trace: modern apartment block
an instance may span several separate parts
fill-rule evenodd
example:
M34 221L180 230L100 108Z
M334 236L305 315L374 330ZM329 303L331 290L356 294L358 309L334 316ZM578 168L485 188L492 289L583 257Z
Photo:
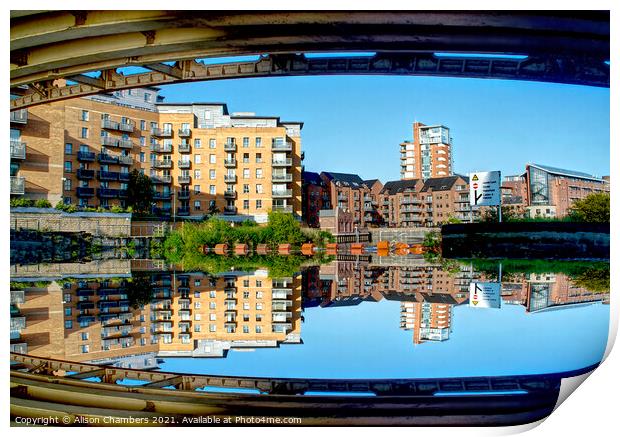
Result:
M11 194L49 200L53 205L60 200L82 206L105 207L125 204L130 170L137 169L150 177L155 186L154 213L200 218L206 213L217 211L232 221L251 219L264 223L270 210L279 210L301 216L301 131L303 122L281 122L278 117L259 117L251 113L229 113L225 103L186 104L164 104L157 88L144 88L70 100L32 107L26 111L11 113Z
M379 212L385 225L392 227L429 227L448 222L451 217L464 221L469 221L472 216L475 221L478 217L478 211L471 211L469 204L469 183L468 178L458 175L448 177L392 181L386 182L378 196Z
M543 165L530 163L526 165L525 178L529 203L527 208L528 216L533 217L564 217L570 213L570 209L574 202L594 193L609 193L610 189L609 181L586 173Z
M450 136L450 130L446 126L440 125L436 125L428 126L418 122L413 123L413 141L406 141L400 144L401 180L421 179L425 180L431 178L444 177L453 176L452 138Z
M354 226L365 227L377 223L378 219L376 212L377 205L375 195L379 193L382 187L381 182L376 179L365 181L357 174L353 174L329 172L323 172L319 175L324 182L330 201L331 208L340 208L353 214L353 220Z
M277 347L281 343L301 343L301 278L270 279L265 273L257 272L255 274L208 276L201 273L180 275L163 273L150 276L153 301L137 309L130 305L127 282L121 281L97 281L85 279L77 282L53 282L46 288L29 288L12 291L11 350L54 358L84 362L125 362L135 366L154 367L153 358L177 356L210 357L224 357L231 348Z
M302 217L308 227L319 227L319 211L331 209L331 203L326 183L318 173L304 171L302 174Z

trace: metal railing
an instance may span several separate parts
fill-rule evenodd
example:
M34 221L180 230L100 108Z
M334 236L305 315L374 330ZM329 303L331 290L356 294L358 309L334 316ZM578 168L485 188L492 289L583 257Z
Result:
M11 138L10 143L10 148L11 158L14 159L22 159L22 160L26 158L26 143L18 140L12 140Z
M25 194L25 178L23 177L11 176L10 185L10 194L13 195L21 195Z
M13 123L20 123L24 124L27 123L28 119L28 110L26 109L19 109L21 110L11 111L10 114L10 122Z

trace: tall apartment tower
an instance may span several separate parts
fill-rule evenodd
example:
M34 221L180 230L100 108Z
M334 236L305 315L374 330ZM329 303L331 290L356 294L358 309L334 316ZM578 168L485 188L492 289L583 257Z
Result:
M428 126L418 122L413 123L413 141L406 141L400 144L401 158L401 180L420 179L425 180L431 178L453 176L452 153L451 149L452 145L449 128L442 125L436 125Z

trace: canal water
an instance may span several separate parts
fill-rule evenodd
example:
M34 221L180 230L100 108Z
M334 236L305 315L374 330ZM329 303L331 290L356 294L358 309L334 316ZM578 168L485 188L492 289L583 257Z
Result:
M82 273L72 278L30 277L26 274L11 277L11 350L59 359L177 372L242 376L321 378L398 378L524 375L577 370L600 362L606 348L609 323L609 265L605 263L452 261L433 266L420 259L410 260L407 265L375 265L370 259L353 259L305 267L292 277L272 278L267 270L232 271L217 275L181 271L117 274Z

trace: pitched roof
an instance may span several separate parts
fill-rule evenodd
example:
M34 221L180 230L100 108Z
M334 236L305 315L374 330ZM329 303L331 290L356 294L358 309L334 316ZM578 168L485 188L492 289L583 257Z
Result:
M315 172L303 171L302 174L302 182L306 184L308 184L321 185L323 182L319 174Z
M322 172L322 174L326 175L328 179L335 182L339 182L343 185L348 186L352 186L356 187L362 185L364 181L360 177L359 175L355 174L340 173L328 172Z
M450 190L455 183L461 176L457 175L452 176L437 178L430 178L426 180L422 189L421 188L421 192L426 192L430 190L435 191L443 191Z
M602 181L602 179L590 174L583 172L570 170L544 165L532 163L527 164L529 165L538 168L553 174L564 176L594 180L598 181Z
M413 179L409 180L404 180L390 181L386 182L380 193L385 194L393 195L400 192L403 192L404 190L411 189L415 190L416 185L419 180L417 179Z
M369 188L370 188L377 182L379 182L379 179L370 179L368 180L364 180L363 183L365 185Z

